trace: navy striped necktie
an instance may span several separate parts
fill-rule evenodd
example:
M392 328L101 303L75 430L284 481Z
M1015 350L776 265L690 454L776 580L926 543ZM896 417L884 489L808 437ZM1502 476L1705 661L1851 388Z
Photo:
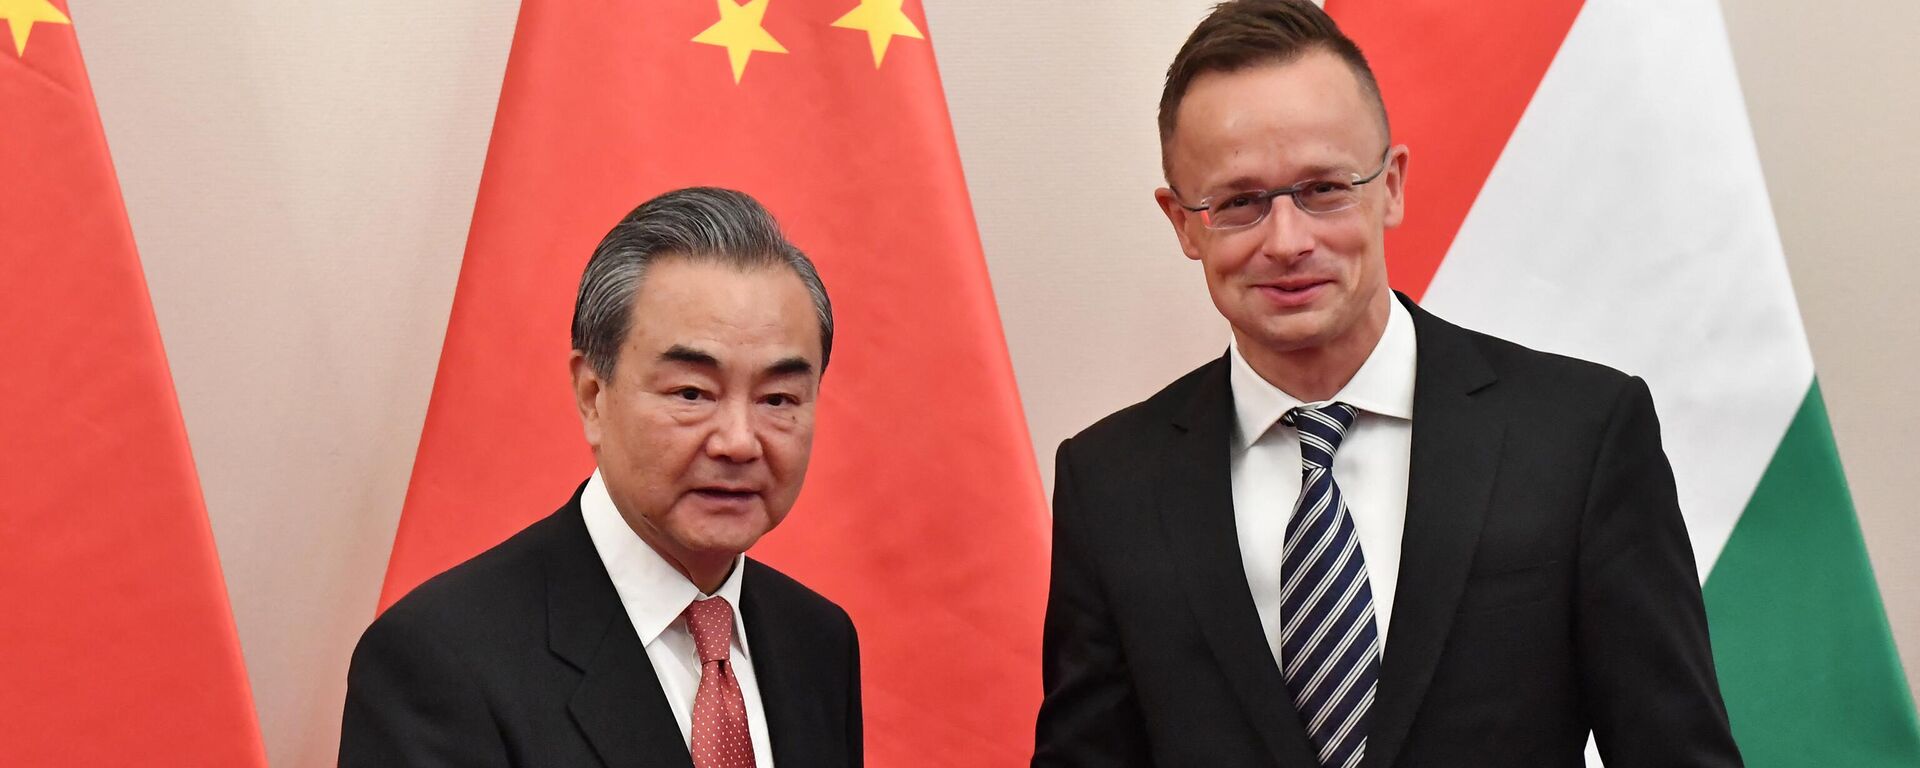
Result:
M1332 474L1334 456L1357 411L1343 402L1320 407L1298 407L1287 412L1282 421L1299 430L1302 459L1302 489L1286 531L1282 570L1281 619L1281 657L1286 686L1325 768L1352 768L1362 761L1379 671L1380 652L1373 600L1364 559L1349 510Z

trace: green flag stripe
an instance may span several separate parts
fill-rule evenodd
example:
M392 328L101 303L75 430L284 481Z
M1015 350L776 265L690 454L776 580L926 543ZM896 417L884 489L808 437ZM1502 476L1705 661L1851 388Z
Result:
M1912 768L1920 765L1920 728L1872 571L1816 379L1703 587L1717 666L1734 733L1750 768L1833 766L1856 768Z

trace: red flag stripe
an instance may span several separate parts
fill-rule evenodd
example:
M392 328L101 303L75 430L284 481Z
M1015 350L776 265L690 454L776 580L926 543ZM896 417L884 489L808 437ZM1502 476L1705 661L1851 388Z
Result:
M1361 0L1328 0L1326 9L1367 55L1388 105L1395 141L1410 146L1406 222L1388 234L1387 247L1390 284L1418 299L1426 290L1485 181L1581 8L1580 0L1494 0L1469 3L1423 0L1390 3Z

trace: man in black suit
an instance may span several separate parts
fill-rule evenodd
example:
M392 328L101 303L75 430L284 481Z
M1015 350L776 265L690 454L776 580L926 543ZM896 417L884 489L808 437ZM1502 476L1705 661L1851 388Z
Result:
M1639 379L1593 364L1527 349L1445 323L1388 289L1382 233L1402 220L1408 149L1392 144L1380 92L1360 51L1310 2L1232 0L1201 22L1170 68L1160 116L1167 187L1155 193L1187 256L1201 264L1213 302L1233 328L1229 353L1063 443L1058 453L1052 586L1045 624L1044 700L1037 727L1036 768L1144 766L1580 767L1590 730L1609 766L1740 766L1715 678L1697 576L1648 389Z
M800 490L810 451L815 403L832 341L832 310L814 267L754 200L735 191L696 188L667 193L638 207L602 240L583 274L573 319L572 386L598 469L558 511L473 559L425 583L390 608L366 631L351 661L339 764L357 767L569 766L715 768L806 768L862 765L862 728L858 653L854 626L838 606L743 553L787 514Z

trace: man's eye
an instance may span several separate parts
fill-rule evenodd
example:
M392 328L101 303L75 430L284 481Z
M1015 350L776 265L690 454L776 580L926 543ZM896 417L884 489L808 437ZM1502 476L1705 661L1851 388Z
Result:
M696 401L702 399L704 393L699 389L690 387L686 387L672 391L673 395L685 401Z
M796 398L786 394L772 394L764 398L764 402L770 405L781 407L793 405L798 402Z
M1216 210L1229 210L1246 207L1255 204L1260 196L1256 193L1243 193L1226 198L1215 205Z
M1349 185L1336 181L1316 181L1305 184L1301 191L1309 195L1323 195L1336 194L1350 189Z

